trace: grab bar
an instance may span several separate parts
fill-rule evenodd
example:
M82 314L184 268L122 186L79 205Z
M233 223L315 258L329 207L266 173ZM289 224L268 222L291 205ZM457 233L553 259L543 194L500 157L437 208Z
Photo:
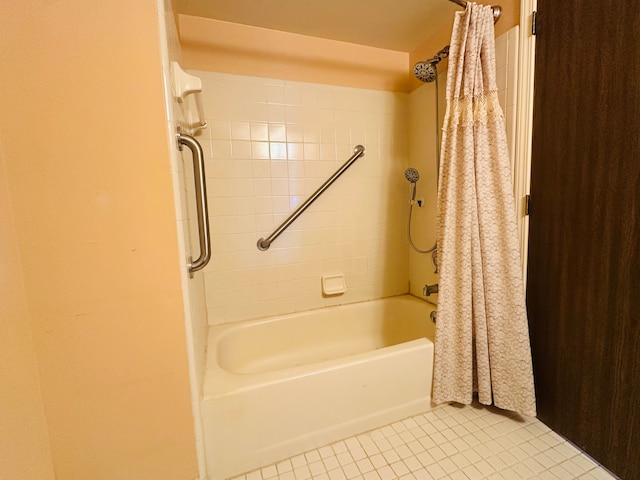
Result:
M272 242L298 218L324 191L359 158L365 154L365 147L361 145L357 145L354 149L354 154L325 182L302 204L291 213L288 218L281 223L267 238L260 238L257 242L257 248L262 251L268 250Z
M198 141L193 137L185 134L177 134L178 148L182 151L182 146L185 145L192 151L196 201L197 219L198 225L200 256L195 260L189 259L188 270L191 278L193 278L193 274L206 266L210 260L211 254L208 212L206 188L206 179L204 165L204 157L202 148Z

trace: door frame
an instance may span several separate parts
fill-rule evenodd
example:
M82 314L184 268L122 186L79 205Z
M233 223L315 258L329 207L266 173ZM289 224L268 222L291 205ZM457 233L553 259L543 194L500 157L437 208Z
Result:
M528 258L529 218L526 212L527 198L530 192L533 118L535 59L536 36L532 34L532 25L533 13L537 8L537 0L520 0L520 23L518 49L518 70L516 114L516 149L514 153L514 169L513 176L514 194L516 205L517 225L520 243L521 264L523 279L523 286L526 292Z

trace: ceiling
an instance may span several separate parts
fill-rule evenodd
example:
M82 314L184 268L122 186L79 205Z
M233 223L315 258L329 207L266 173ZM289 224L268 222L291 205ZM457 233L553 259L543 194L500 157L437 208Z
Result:
M453 22L454 13L461 8L446 0L174 0L178 13L306 35L405 52L411 52L445 22Z

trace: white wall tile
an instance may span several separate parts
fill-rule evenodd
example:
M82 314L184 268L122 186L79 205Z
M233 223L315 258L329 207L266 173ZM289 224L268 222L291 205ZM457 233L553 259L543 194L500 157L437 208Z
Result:
M201 135L212 137L207 184L213 237L212 246L213 260L206 270L205 283L209 323L213 324L407 293L408 261L403 237L401 199L405 194L402 172L407 163L407 129L408 95L195 71L203 80L203 93L210 129ZM255 246L257 239L266 235L352 155L355 144L364 144L367 152L274 243L269 251L261 252ZM320 290L321 274L345 272L349 289L342 297L324 298Z

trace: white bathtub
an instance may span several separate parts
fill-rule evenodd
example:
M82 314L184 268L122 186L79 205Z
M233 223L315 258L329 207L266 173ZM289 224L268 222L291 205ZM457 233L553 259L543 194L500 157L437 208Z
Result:
M210 327L202 408L207 465L211 480L224 479L343 438L381 426L429 409L432 382L434 325L428 317L434 306L411 296L405 295L385 299L322 309L278 317Z

